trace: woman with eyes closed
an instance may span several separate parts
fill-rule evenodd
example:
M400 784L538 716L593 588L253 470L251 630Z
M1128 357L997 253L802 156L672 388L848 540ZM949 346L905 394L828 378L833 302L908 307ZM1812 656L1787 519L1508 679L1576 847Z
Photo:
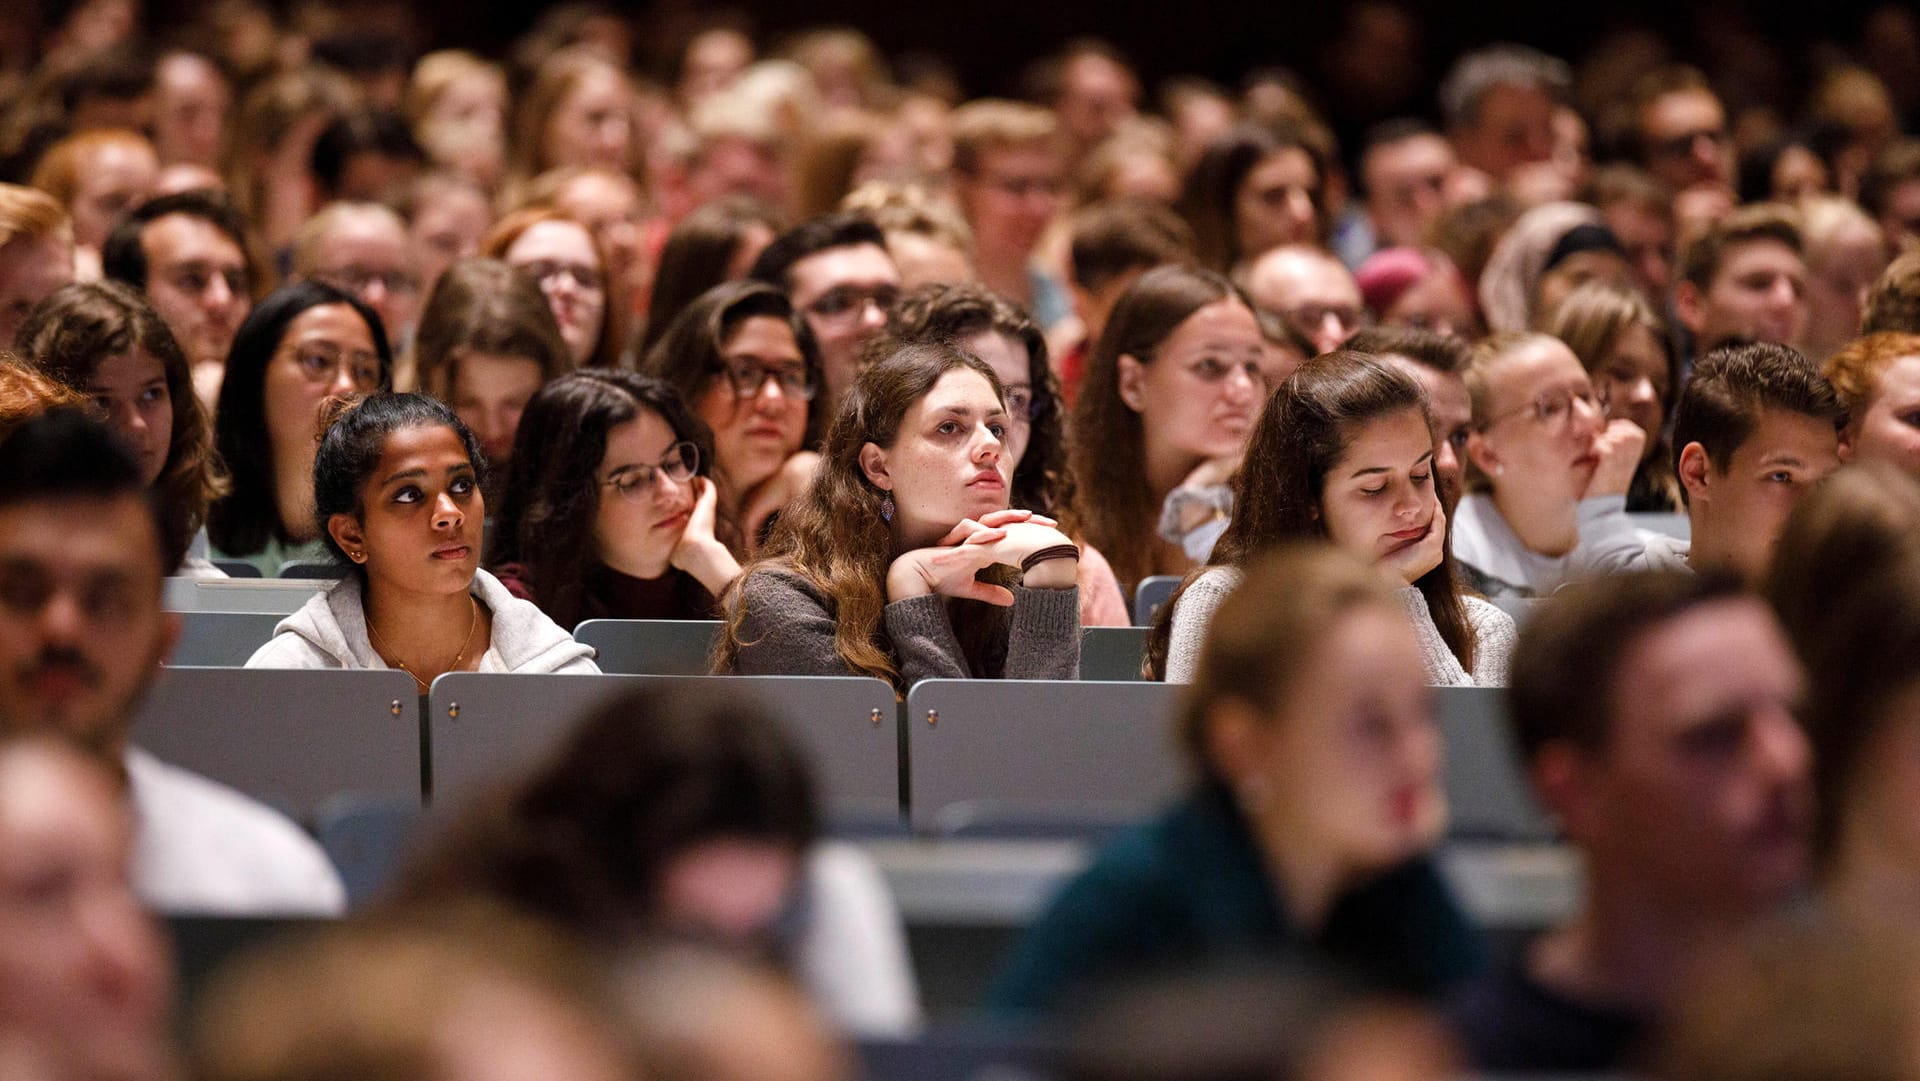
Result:
M302 282L277 290L252 311L236 333L221 390L215 432L216 448L231 473L231 491L209 509L207 527L214 559L246 560L271 577L289 560L324 559L327 553L313 515L313 467L316 442L330 400L372 393L390 385L392 357L377 315L357 298L320 282Z
M607 259L588 226L556 210L533 206L504 216L482 240L481 255L502 260L533 277L544 294L576 367L612 367L618 364L624 338L624 314L620 306L609 302Z
M1364 354L1341 350L1309 361L1279 388L1260 418L1235 485L1235 515L1214 551L1213 565L1190 578L1161 611L1148 652L1153 676L1176 682L1191 681L1213 612L1243 580L1246 566L1289 543L1326 539L1375 567L1404 607L1421 648L1429 685L1504 685L1515 632L1511 617L1486 601L1461 593L1448 550L1446 519L1433 477L1434 444L1425 396L1408 373Z
M1625 514L1626 495L1640 461L1646 432L1626 417L1606 418L1606 407L1582 363L1564 343L1548 335L1527 332L1494 335L1477 346L1464 376L1472 408L1472 426L1467 438L1468 492L1457 505L1450 546L1468 585L1488 596L1544 596L1573 578L1633 567L1645 557L1646 541Z
M786 293L764 282L743 281L720 284L697 298L676 317L647 356L642 371L671 385L713 433L712 471L724 516L740 525L744 553L765 538L770 522L809 484L820 457L814 450L825 422L814 405L822 379L819 357L805 321L797 316Z
M1110 562L1124 595L1148 575L1185 574L1206 556L1162 536L1180 536L1224 518L1229 508L1225 483L1236 467L1271 385L1283 377L1279 351L1269 347L1249 301L1226 277L1207 271L1167 265L1145 273L1123 293L1090 357L1073 416L1067 461L1078 486L1075 501L1083 534Z
M1009 428L1002 388L989 365L946 344L907 344L876 358L860 373L833 423L815 482L780 518L764 555L746 568L725 600L728 614L715 671L747 674L868 675L889 680L902 692L925 678L1074 679L1078 673L1080 629L1076 577L1078 550L1048 518L1008 506L1012 468L1004 447Z
M712 437L671 388L657 379L618 371L587 370L566 375L543 388L528 404L517 438L519 445L490 531L487 563L511 593L537 603L559 625L570 628L587 619L715 619L719 613L716 601L741 570L727 543L734 533L731 521L719 513L718 492L711 477Z
M315 514L328 550L343 566L344 577L276 627L273 638L249 659L247 667L393 669L408 672L423 696L436 676L452 671L597 673L591 648L578 643L533 605L516 597L478 565L485 503L479 484L484 463L474 437L444 405L420 394L379 394L344 407L326 430L314 462Z
M979 285L927 285L908 294L890 313L887 334L892 341L948 341L989 363L1006 390L1009 418L1006 452L1013 466L1011 504L1059 519L1070 537L1077 531L1071 505L1072 480L1065 474L1063 412L1042 329L1023 310ZM1130 626L1131 614L1106 559L1092 546L1081 541L1079 580L1082 626Z
M65 286L32 309L14 344L16 351L44 373L93 398L109 426L134 455L161 506L166 528L167 566L189 577L225 576L204 558L204 538L198 538L201 554L191 554L211 502L226 491L225 474L213 449L212 431L193 389L191 366L165 322L140 293L119 283L105 281Z

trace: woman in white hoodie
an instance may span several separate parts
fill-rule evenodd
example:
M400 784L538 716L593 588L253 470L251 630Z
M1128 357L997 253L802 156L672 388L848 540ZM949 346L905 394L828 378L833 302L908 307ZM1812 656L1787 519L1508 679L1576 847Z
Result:
M423 695L438 675L454 671L597 672L591 648L577 643L531 603L514 597L479 565L484 505L479 479L485 463L472 434L445 405L423 395L383 394L347 407L328 427L315 459L315 504L322 538L333 555L348 566L345 576L277 626L274 637L247 662L250 668L396 668L410 673Z

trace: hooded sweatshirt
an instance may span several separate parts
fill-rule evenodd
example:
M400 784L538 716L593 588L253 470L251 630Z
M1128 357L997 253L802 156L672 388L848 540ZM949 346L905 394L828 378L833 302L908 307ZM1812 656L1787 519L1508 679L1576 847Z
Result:
M249 659L246 668L313 669L328 668L389 669L370 644L359 577L350 575L309 600L301 609L278 624L272 638ZM483 672L512 672L598 674L593 648L575 641L535 605L515 597L487 570L477 570L469 591L492 612L492 635L476 670Z

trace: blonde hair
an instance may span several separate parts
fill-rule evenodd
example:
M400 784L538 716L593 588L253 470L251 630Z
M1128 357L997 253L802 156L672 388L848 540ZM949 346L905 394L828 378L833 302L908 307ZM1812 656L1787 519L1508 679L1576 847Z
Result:
M13 184L0 183L0 249L16 240L52 238L72 244L72 220L60 202L44 191Z
M405 94L403 109L409 123L417 132L442 95L457 83L472 78L485 78L499 86L505 101L506 81L505 72L498 66L466 50L446 49L426 54L415 65Z
M1039 144L1056 145L1062 137L1059 122L1052 112L1041 107L1000 99L981 99L954 109L951 119L954 172L971 177L978 172L982 155L995 150Z

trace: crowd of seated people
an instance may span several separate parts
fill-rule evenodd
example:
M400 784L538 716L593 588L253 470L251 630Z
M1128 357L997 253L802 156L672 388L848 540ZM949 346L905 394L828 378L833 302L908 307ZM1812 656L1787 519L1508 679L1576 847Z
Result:
M1888 4L1863 15L1853 41L1797 44L1703 23L1702 42L1608 34L1567 58L1497 42L1448 56L1429 79L1416 52L1427 16L1398 0L1351 4L1329 23L1325 65L1207 71L1166 80L1097 38L1032 45L1020 93L963 89L961 57L887 55L861 30L813 29L774 41L744 22L561 4L499 56L447 46L406 4L290 11L242 0L159 20L130 0L89 0L23 13L17 46L0 50L0 1079L307 1081L552 1073L585 1081L847 1080L854 1041L912 1039L957 1017L1061 1077L1117 1081L1642 1072L1666 1080L1920 1077L1920 16ZM143 722L182 636L181 596L298 596L233 664L240 679L412 679L392 715L421 727L424 798L437 685L566 688L542 717L515 717L548 744L473 789L409 812L404 851L365 884L323 846L312 812L143 747ZM1126 641L1141 680L1101 692L1159 703L1165 784L1098 793L1132 822L1020 821L966 852L1039 858L1050 868L993 957L972 957L962 1010L889 872L962 850L920 820L906 705L926 680L1006 694L1012 721L1086 722L1066 752L1101 761L1103 716L1029 718L1020 681L1079 682L1095 642ZM1478 892L1448 710L1493 709L1494 769L1541 816L1543 836L1500 841L1578 872L1517 940ZM896 821L846 822L822 751L738 677L856 677L895 702ZM712 634L697 693L619 683L588 621L677 621ZM180 920L301 922L215 977L167 947ZM196 702L235 750L257 700ZM984 861L943 880L969 904L1005 894Z

